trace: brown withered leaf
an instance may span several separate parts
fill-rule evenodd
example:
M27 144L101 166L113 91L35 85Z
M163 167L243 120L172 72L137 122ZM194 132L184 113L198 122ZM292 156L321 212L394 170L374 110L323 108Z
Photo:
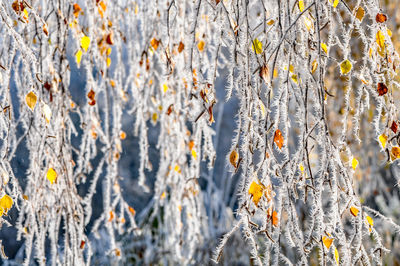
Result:
M173 112L173 104L171 104L168 108L166 114L169 115Z
M279 147L280 150L282 148L284 143L284 139L280 130L278 128L275 132L274 139L275 144Z
M89 99L93 100L95 96L95 92L92 90L90 90L87 96L88 96Z
M270 79L269 70L267 66L265 65L261 67L260 72L259 74L262 79L263 79L266 84L269 84L270 83Z
M387 21L387 15L382 13L378 13L376 16L376 22L381 23L383 23Z
M379 94L379 96L383 96L384 95L388 92L388 88L387 87L384 83L380 82L379 84L378 82L377 90Z
M115 44L114 43L113 33L112 32L110 33L106 36L106 40L107 44L111 45Z

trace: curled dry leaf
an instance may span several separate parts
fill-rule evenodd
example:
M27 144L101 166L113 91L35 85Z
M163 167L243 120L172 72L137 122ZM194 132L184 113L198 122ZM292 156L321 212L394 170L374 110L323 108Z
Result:
M111 32L106 36L106 40L107 44L112 45L114 44L114 40L113 33Z
M384 83L380 82L379 84L378 82L377 89L379 96L383 96L384 95L388 92L388 88L387 87Z
M265 65L261 67L259 74L260 76L268 86L269 82L270 84L270 79L269 70L267 66Z

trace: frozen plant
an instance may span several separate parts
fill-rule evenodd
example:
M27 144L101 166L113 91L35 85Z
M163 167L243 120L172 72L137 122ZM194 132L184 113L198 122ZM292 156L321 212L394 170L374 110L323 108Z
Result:
M400 61L392 41L391 20L377 1L313 0L193 0L127 1L5 0L0 3L0 100L2 112L0 116L1 188L0 203L1 225L12 225L6 215L13 210L17 215L17 238L24 241L24 264L77 265L96 263L98 254L103 252L102 241L107 243L105 255L110 262L124 264L194 264L214 262L229 265L236 263L265 265L292 264L353 265L386 263L391 248L394 262L399 256L398 215L399 196L392 177L383 178L384 165L394 164L391 175L397 176L396 160L400 157L397 101L400 97L397 73ZM138 186L151 195L151 200L138 212L128 204L123 189L120 163L122 154L139 158ZM225 136L223 118L235 124L230 150L224 154L218 153L219 143ZM138 150L127 150L125 142L132 134L138 141ZM237 114L224 115L225 108L235 99L238 103ZM221 177L215 170L219 156L227 161ZM18 167L20 153L24 158L23 174ZM132 122L132 132L124 132L127 120ZM2 246L2 256L6 259L7 247ZM156 145L152 146L152 135L156 135ZM101 193L101 205L94 198Z

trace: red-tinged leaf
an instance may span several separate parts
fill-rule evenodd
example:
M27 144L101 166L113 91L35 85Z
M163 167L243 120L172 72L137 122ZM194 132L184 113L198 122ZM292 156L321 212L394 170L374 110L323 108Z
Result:
M378 13L376 16L376 22L381 23L383 23L387 21L387 15L386 15L382 13Z
M395 133L397 133L398 126L396 122L394 121L393 121L391 126L391 130Z

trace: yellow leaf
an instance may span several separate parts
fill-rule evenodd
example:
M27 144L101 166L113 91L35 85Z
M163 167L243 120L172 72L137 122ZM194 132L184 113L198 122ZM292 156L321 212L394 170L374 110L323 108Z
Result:
M385 149L388 137L384 134L381 134L378 138L379 141L383 149Z
M27 23L29 22L28 17L28 12L25 8L23 11L23 17Z
M164 93L167 92L168 88L169 89L167 84L165 82L163 85L163 91Z
M305 169L304 168L303 164L301 163L300 162L299 167L300 171L303 173Z
M265 119L266 115L266 113L265 106L261 100L259 100L260 110L261 108L262 119Z
M258 204L263 194L264 189L265 189L264 185L256 183L257 182L253 181L250 186L248 193L252 196L252 200L257 207L258 205Z
M272 19L268 21L267 24L268 25L272 25L276 22Z
M328 48L326 44L322 42L321 43L321 47L323 51L327 54L328 54L327 48Z
M351 71L352 67L352 63L347 59L342 62L341 61L340 68L341 74L344 75L348 74Z
M192 149L191 151L192 157L193 155L194 160L197 160L197 154L195 150L196 149Z
M111 58L107 57L106 62L107 68L110 67L111 63Z
M84 36L80 39L82 40L80 41L82 49L83 49L86 53L88 49L91 41L89 37L88 36Z
M79 49L76 53L75 55L76 59L76 64L77 62L78 67L80 67L80 65L82 57L82 50Z
M309 33L313 28L314 30L314 25L313 21L309 18L308 17L304 17L304 19L303 20L307 30Z
M230 155L229 160L230 158L230 163L236 168L237 168L238 158L239 160L239 155L236 150L233 150Z
M339 0L334 0L332 5L333 5L334 8L336 8L339 2Z
M304 1L303 0L299 0L298 3L298 7L301 13L302 11L303 13L304 7Z
M295 74L294 73L291 77L292 80L297 84L298 84L298 76Z
M366 216L366 219L368 223L371 227L374 225L374 221L373 220L370 216Z
M334 252L336 263L337 261L337 265L339 265L339 253L336 247L335 248L335 254Z
M330 237L323 236L322 239L322 241L326 248L329 250L330 247L333 241L333 238L328 238Z
M365 13L364 9L360 6L360 8L359 6L356 12L356 18L361 22L363 18Z
M43 112L47 123L49 123L51 118L52 114L50 107L46 104L44 104L42 108L42 110Z
M57 177L57 173L53 168L49 168L46 175L47 178L50 182L52 184L56 181Z
M158 114L157 113L153 113L152 115L152 119L154 123L156 123L158 118Z
M379 30L376 35L376 41L380 48L383 49L385 48L385 38L382 32Z
M392 37L392 31L389 29L387 29L387 33L389 37Z
M315 59L312 63L312 66L311 71L313 75L316 70L318 66L318 63Z
M36 94L32 91L30 91L26 96L26 103L31 110L33 111L35 106L37 102L37 98Z
M294 66L293 65L289 65L289 70L292 74L294 71Z
M355 170L358 165L358 163L359 163L357 159L353 158L352 161L351 165L352 163L352 168Z
M8 210L11 209L12 205L13 205L13 201L11 197L6 194L0 199L0 216L4 214L7 214Z
M257 38L255 39L254 39L252 43L252 47L253 51L257 54L261 54L263 51L262 44Z
M274 68L273 74L273 78L274 78L278 77L278 72L277 68Z
M351 214L355 217L358 215L359 211L356 207L352 206L351 208L350 206L350 210Z

